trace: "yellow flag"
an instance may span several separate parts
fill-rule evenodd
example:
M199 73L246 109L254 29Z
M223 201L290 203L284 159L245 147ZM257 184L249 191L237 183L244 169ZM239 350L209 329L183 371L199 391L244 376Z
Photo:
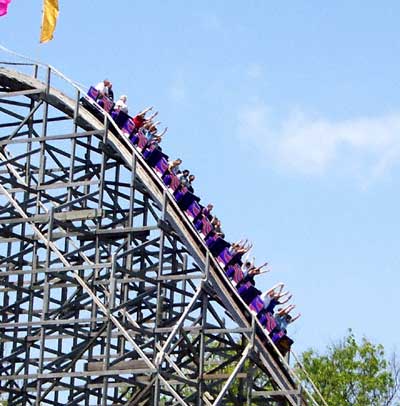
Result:
M58 0L44 0L43 5L43 10L42 21L40 41L41 43L49 41L53 39L53 34L55 29L57 18L59 13Z

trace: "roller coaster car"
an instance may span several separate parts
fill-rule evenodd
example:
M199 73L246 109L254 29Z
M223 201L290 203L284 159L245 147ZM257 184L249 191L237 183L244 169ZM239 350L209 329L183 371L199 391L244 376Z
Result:
M161 151L161 150L156 148L152 150L150 154L146 156L146 161L149 166L154 168L158 174L162 176L165 172L166 169L168 165L168 156ZM165 166L164 163L166 163L166 165L165 169L162 173L158 172L156 168L158 164L162 159L161 166Z
M218 236L213 242L209 244L209 246L210 252L214 255L212 256L218 257L223 254L222 253L229 248L231 244L226 241L222 238Z
M100 108L96 105L95 101L90 99L86 97L81 97L80 101L83 107L87 110L100 121L103 122L104 118L104 115Z
M90 87L86 97L82 97L80 100L81 104L88 110L100 121L104 121L104 115L103 111L99 107L99 106L103 108L106 112L111 112L114 105L113 101L105 96L99 99L99 93L93 86Z
M121 128L121 129L123 133L128 135L129 136L133 133L135 129L135 125L133 120L132 118L128 116L128 118Z
M168 169L168 160L164 157L162 157L156 164L154 167L156 173L159 177L163 177L166 172Z
M201 207L198 202L196 200L192 202L192 203L187 209L185 212L191 221L192 221L197 217L198 217L201 212Z
M174 193L178 188L180 185L180 180L175 174L171 174L171 181L168 188L170 191L170 192Z
M112 111L111 115L113 119L116 124L121 130L129 135L133 132L134 126L135 128L133 121L128 114L120 110L116 111ZM129 130L131 125L127 126L128 128L124 127L128 121L130 119L133 125L132 131L126 131Z
M289 338L286 334L284 334L282 335L276 339L275 344L278 349L283 356L284 356L290 351L291 347L294 342L293 340Z
M224 248L223 251L218 254L217 260L222 267L224 267L232 260L233 256L229 249L229 246L228 246Z
M215 256L222 267L225 267L225 274L231 281L235 285L243 279L243 272L241 268L241 262L235 258L229 251L230 244L213 232L213 226L206 216L201 217L201 205L199 204L200 198L188 191L186 187L178 188L180 182L176 175L165 175L168 169L168 156L161 152L157 147L156 148L146 151L145 158L149 166L153 167L157 175L165 180L165 176L169 176L168 183L169 189L173 192L176 200L180 208L185 211L191 221L195 220L195 227L200 231L200 235L205 239L211 253ZM137 145L139 151L143 151L148 143L148 140L142 132L134 133L135 129L134 121L128 114L121 111L113 111L114 104L112 100L105 96L99 99L99 92L92 86L89 90L86 97L80 99L81 104L97 118L101 121L105 119L102 108L111 115L116 124L129 138L132 144ZM262 323L270 334L272 340L282 355L285 356L289 351L294 341L288 337L284 331L276 331L276 323L274 317L268 313ZM249 305L249 310L254 314L259 314L264 307L264 302L258 295ZM265 345L269 347L269 342L265 340Z
M208 218L204 217L203 217L201 221L200 229L200 233L201 237L205 239L210 233L213 229L213 227L211 223Z
M138 137L137 148L141 153L145 147L148 143L148 139L147 138L143 133L144 132L140 131L138 133Z
M208 248L216 241L219 237L217 233L213 231L214 229L213 225L210 222L211 227L210 232L207 234L206 235L205 241Z
M236 264L230 265L227 267L225 272L228 277L233 283L235 285L243 279L243 272L239 263L234 263Z
M99 92L95 87L91 86L88 91L87 94L90 98L96 101L99 95Z
M257 296L249 305L250 310L255 314L257 314L264 309L264 302L261 298L260 296Z
M186 189L187 190L186 192L178 202L178 205L182 210L186 211L194 201L198 202L200 201L200 197L197 196Z
M97 102L107 113L111 113L113 109L114 105L114 103L112 100L105 96L101 97L103 98L97 100Z

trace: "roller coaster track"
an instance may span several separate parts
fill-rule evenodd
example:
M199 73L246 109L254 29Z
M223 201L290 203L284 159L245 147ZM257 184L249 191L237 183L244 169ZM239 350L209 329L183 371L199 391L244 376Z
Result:
M27 64L19 68L33 69L32 75L0 66L0 357L0 390L10 405L178 405L318 405L296 376L243 302L200 236L161 180L106 113L101 121L79 103L85 92L50 67ZM62 83L63 93L52 84L58 80Z

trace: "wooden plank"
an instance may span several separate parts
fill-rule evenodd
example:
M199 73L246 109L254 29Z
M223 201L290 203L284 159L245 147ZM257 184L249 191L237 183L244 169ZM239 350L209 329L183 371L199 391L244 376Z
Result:
M70 211L66 212L54 213L54 219L61 222L70 221L80 221L98 218L103 216L103 209L83 209L79 210ZM29 222L38 223L48 223L50 218L50 214L39 214L26 218L9 218L0 218L0 224L6 225L17 224Z

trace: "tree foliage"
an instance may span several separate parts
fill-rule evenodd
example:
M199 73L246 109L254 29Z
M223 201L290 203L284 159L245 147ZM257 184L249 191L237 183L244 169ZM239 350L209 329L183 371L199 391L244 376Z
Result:
M376 345L364 338L359 344L350 330L348 335L341 341L328 347L326 354L321 355L313 350L308 350L301 355L301 362L315 384L325 399L329 406L400 406L397 396L399 381L399 369L395 357L390 363L385 357L383 345ZM305 373L299 368L298 373L305 380ZM306 384L313 393L313 388Z

